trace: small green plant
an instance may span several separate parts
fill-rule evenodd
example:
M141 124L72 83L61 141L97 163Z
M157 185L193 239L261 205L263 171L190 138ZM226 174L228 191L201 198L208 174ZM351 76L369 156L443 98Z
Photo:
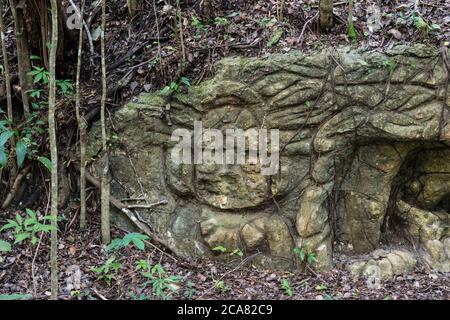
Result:
M88 290L71 290L70 292L70 296L73 298L85 298L89 300L92 300L93 298L91 292Z
M160 299L165 300L170 299L171 295L178 290L174 285L175 284L180 281L181 278L178 276L174 276L168 275L166 271L160 263L148 268L146 272L142 272L142 276L148 280L142 284L144 287L151 286L153 290L153 294Z
M15 135L15 131L9 130L5 125L9 123L9 121L5 120L0 122L0 167L6 166L8 158L5 147L6 143ZM29 141L27 137L24 137L17 141L15 147L17 164L19 168L22 166L24 160L27 153L27 149Z
M315 252L312 251L308 243L309 242L304 241L300 246L293 249L293 253L297 255L302 263L305 263L309 265L313 265L317 262L317 258Z
M388 70L391 75L394 71L397 64L396 61L395 61L391 59L385 59L382 64L382 67Z
M0 230L0 232L5 230L12 229L13 231L14 243L20 243L25 240L29 239L32 245L36 244L38 240L37 234L41 232L45 233L49 233L53 228L49 225L44 224L40 222L43 221L51 220L51 216L44 216L39 219L34 211L30 209L26 209L26 218L22 217L21 215L17 213L14 220L10 219L7 220L8 223L3 226Z
M151 297L151 296L144 294L146 293L141 293L139 296L132 292L130 292L130 296L132 300L143 301L148 300L152 300Z
M272 47L277 44L280 40L284 32L283 29L279 28L276 28L271 35L267 44L267 47Z
M263 28L274 25L276 23L276 19L272 19L268 17L263 17L263 18L256 20L256 24L257 23L259 27Z
M70 296L74 298L77 298L82 296L82 292L79 290L71 290L70 292Z
M212 248L213 251L221 253L226 253L228 252L230 256L237 256L241 257L244 255L242 251L241 250L237 248L238 249L229 250L225 247L223 245L219 245Z
M324 291L328 289L328 287L326 285L322 284L318 285L314 288L319 291Z
M333 296L327 293L325 293L323 294L324 300L336 300Z
M233 256L237 256L241 257L243 256L243 252L239 249L235 249L229 253L231 254L229 255Z
M196 29L196 33L195 37L197 38L201 37L202 33L205 34L207 33L207 28L199 18L195 16L192 17L191 25Z
M189 299L190 299L195 295L196 291L194 288L194 283L193 283L190 281L189 280L186 284L186 288L183 293L184 298Z
M230 291L230 289L226 283L222 280L213 280L213 285L216 290L217 290L221 293L225 293L229 291Z
M45 166L47 169L51 170L51 163L49 159L38 155L38 146L36 141L36 137L45 133L43 127L45 123L37 114L33 112L27 118L20 131L11 129L8 127L12 123L8 120L4 120L0 121L0 168L5 166L8 161L8 156L6 146L7 142L11 142L13 137L15 138L15 151L17 166L20 168L23 164L26 157L27 157L31 160L36 160Z
M280 287L283 292L290 297L292 297L293 293L293 291L288 280L289 279L281 279L280 283Z
M179 89L183 86L188 87L190 86L190 82L188 78L184 77L181 77L178 81L174 81L170 83L171 84L166 86L161 90L161 94L165 96L168 96L173 94L174 93L179 91Z
M408 18L406 17L404 12L402 10L401 13L400 11L396 20L396 25L401 26L406 25L408 22Z
M32 76L33 81L35 84L40 83L45 84L43 85L48 85L49 81L49 73L44 67L32 66L33 70L28 73L28 75Z
M350 20L348 24L348 25L347 35L349 39L353 44L356 40L357 36L355 28L352 20Z
M224 253L227 251L227 248L221 245L217 246L213 248L212 249L212 250L217 252Z
M408 26L415 27L424 36L428 35L429 31L438 31L442 28L439 24L433 23L429 23L420 16L411 8L406 13L400 12L396 20L396 24L399 26Z
M146 260L140 259L140 260L136 262L136 265L135 270L137 271L142 270L146 271L150 269L150 265L149 264Z
M105 281L109 286L111 283L111 281L116 279L118 272L121 268L121 263L115 260L117 259L113 256L108 259L104 264L98 267L93 267L92 266L91 271L97 274L97 280L100 281Z
M37 88L33 88L27 92L31 98L38 99L40 98L42 91L42 89ZM33 108L36 109L40 109L40 104L36 103L35 102Z
M12 247L11 249L11 244L5 241L1 240L0 241L0 252L7 252L11 251Z
M28 73L33 79L33 83L42 85L47 86L49 82L49 72L43 67L32 65L33 70ZM72 91L73 91L73 85L69 79L62 80L56 80L56 85L60 90L63 95L66 95ZM27 92L33 98L40 98L41 93L43 89L35 88L32 89ZM39 57L35 56L35 60L41 59Z
M439 25L435 23L430 24L425 21L422 17L415 15L413 15L412 18L414 22L414 26L421 32L423 36L427 36L430 31L436 31L441 29L440 25Z
M224 26L228 25L229 22L226 18L222 17L216 17L214 20L214 22L215 26L220 27L220 26Z
M64 80L56 80L56 84L59 88L60 89L62 94L65 95L66 95L72 92L73 90L73 86L70 80L66 79Z
M145 250L145 245L144 240L148 240L149 238L148 236L143 234L137 233L128 233L130 234L126 234L123 238L117 238L113 239L109 245L107 245L106 250L108 252L120 249L120 248L128 246L131 242L137 249L141 250Z

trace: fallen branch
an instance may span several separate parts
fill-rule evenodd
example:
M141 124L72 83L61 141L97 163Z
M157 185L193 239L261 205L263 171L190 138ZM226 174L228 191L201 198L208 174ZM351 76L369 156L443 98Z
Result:
M158 202L150 204L139 204L127 205L125 206L129 209L134 208L138 208L149 209L155 207L159 205L165 204L169 203L165 200L163 200Z
M319 16L319 13L316 13L316 14L306 21L304 25L303 26L300 36L298 37L297 42L300 42L300 46L302 46L303 42L303 36L305 31L309 24Z
M93 286L92 291L102 300L107 301L108 299L103 295L94 287Z
M110 203L115 207L126 215L136 226L153 240L167 248L176 254L176 250L171 246L167 240L162 238L162 237L151 230L146 224L142 222L136 217L135 213L130 210L127 205L124 204L119 200L112 196L110 196ZM87 181L99 189L101 186L100 181L87 172L86 173L86 177Z

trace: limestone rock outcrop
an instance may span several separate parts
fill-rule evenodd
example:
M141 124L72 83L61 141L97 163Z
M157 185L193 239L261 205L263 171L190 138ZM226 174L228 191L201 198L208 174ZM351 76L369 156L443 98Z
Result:
M231 251L238 249L247 256L257 253L256 261L269 268L294 268L295 264L293 249L306 243L317 258L316 268L331 269L334 243L345 243L356 253L370 253L383 243L398 242L416 245L423 258L411 257L402 250L360 265L360 270L374 264L387 276L414 267L416 259L427 261L434 269L449 270L450 155L450 96L447 92L448 72L438 50L421 45L394 47L384 52L367 52L342 48L307 54L297 52L272 56L267 59L245 58L229 58L219 62L215 78L168 97L159 92L141 95L117 111L111 121L111 151L112 193L116 198L151 203L166 200L167 204L137 210L141 219L169 241L179 255L216 257L215 247L222 246ZM229 164L176 164L170 156L176 143L170 137L176 128L194 130L194 121L202 121L203 127L222 130L262 128L279 130L279 169L275 175L261 175L261 163ZM99 127L96 123L90 131L88 152L92 160L91 170L95 175L100 171L96 157L100 149Z
M357 276L364 276L382 279L389 279L395 276L405 274L413 270L417 262L414 256L409 252L402 250L394 250L389 252L382 249L378 249L371 253L371 259L354 262L349 265L348 268L350 272Z

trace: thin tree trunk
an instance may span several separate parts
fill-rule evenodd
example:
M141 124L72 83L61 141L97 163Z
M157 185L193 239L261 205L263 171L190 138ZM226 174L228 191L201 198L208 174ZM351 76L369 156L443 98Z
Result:
M182 17L181 13L180 0L178 0L176 1L177 9L176 7L177 15L177 23L179 31L179 35L180 43L182 54L182 60L183 64L186 62L186 52L184 43L183 26ZM185 67L184 64L182 68L182 69Z
M349 0L348 25L348 29L347 33L348 37L351 42L355 42L356 40L356 31L354 27L353 21L354 9L354 0Z
M127 4L129 13L131 17L135 17L138 9L139 1L137 0L127 0Z
M279 21L282 21L284 18L285 2L285 0L281 0L278 8L277 17Z
M58 158L56 136L55 114L56 104L56 60L58 40L58 19L57 0L51 0L51 17L52 23L51 44L49 60L49 87L48 116L50 143L52 168L51 173L51 223L52 227L51 236L51 250L50 254L51 266L51 299L56 300L58 296L58 275L57 252L58 248L57 241L57 218L58 196Z
M81 105L80 83L80 79L82 59L83 37L83 28L81 24L79 36L78 57L77 61L76 82L76 93L75 100L76 110L76 114L80 136L80 228L82 229L86 228L86 176L85 178L86 161L85 157L86 151L85 139L86 133L86 122L80 111ZM81 22L83 21L83 18L85 6L85 0L82 1L79 17Z
M30 54L28 44L28 40L26 28L23 13L23 9L18 7L18 3L17 0L10 0L10 5L14 20L15 28L16 41L18 61L19 77L20 84L21 88L21 94L24 111L25 115L29 114L30 109L29 105L28 92L32 87L32 82L31 78L28 73L29 73L31 69Z
M105 44L106 14L106 0L102 0L102 21L101 44L101 58L102 80L101 114L102 142L102 149L103 157L102 155L101 182L101 225L102 243L107 245L110 241L110 191L109 166L108 151L106 127L106 117L105 113L106 109L107 87L106 78Z
M13 116L12 94L11 91L11 80L9 68L9 63L8 58L5 41L3 14L3 9L4 1L2 0L0 3L0 23L1 45L2 49L3 61L5 77L6 95L7 101L7 116L10 123L9 127L12 129L13 121L14 121ZM10 186L12 187L17 175L17 168L16 161L12 161L12 167L10 173ZM11 138L11 149L14 153L15 139L13 135Z
M321 29L325 31L330 29L333 25L333 0L320 0L319 3L319 24Z

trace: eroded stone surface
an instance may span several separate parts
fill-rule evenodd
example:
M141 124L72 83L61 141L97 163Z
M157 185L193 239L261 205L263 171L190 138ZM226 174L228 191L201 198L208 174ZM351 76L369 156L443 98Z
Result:
M231 58L218 63L216 76L198 86L191 86L187 94L177 93L169 100L159 93L145 94L118 110L114 117L114 140L111 152L112 192L119 199L145 198L148 204L167 199L167 204L139 211L139 216L163 236L169 239L176 252L183 255L212 256L212 247L220 245L230 250L239 249L246 255L259 252L259 262L268 267L294 268L293 248L307 242L318 259L317 268L327 269L332 266L333 241L346 243L358 253L367 253L379 247L384 232L397 223L399 228L411 234L431 264L438 269L448 269L448 217L450 206L449 100L445 101L447 73L438 50L418 45L413 47L396 47L383 53L354 51L346 49L328 50L312 54L293 53L273 56L267 59ZM262 176L260 164L226 165L207 164L195 165L177 165L169 157L175 142L171 141L171 133L178 128L192 129L195 120L202 121L204 128L239 129L263 128L280 130L280 170L275 176ZM384 275L396 274L411 269L413 259L393 252L374 262ZM100 148L99 127L95 124L89 136L89 153L94 159ZM91 170L99 172L94 164Z
M387 279L410 272L415 266L417 262L416 258L409 252L401 250L393 250L391 253L384 250L376 250L371 254L372 258L359 261L349 264L348 268L351 273L357 276L361 276L372 277L382 279Z

